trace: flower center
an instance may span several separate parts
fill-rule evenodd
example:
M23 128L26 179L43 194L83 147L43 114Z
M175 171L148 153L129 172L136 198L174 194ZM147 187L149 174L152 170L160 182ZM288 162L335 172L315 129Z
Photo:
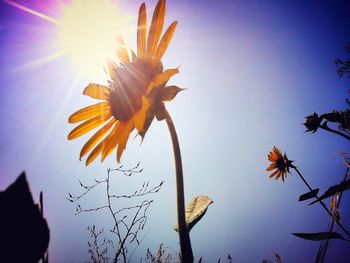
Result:
M111 91L109 99L112 115L117 119L123 122L128 121L142 106L142 97L146 92L149 85L156 75L162 72L162 66L160 62L155 65L150 61L139 60L137 61L123 65L115 70L113 75L111 85Z
M283 157L281 157L277 159L276 164L276 165L278 169L279 170L281 171L285 169L286 166L285 161Z

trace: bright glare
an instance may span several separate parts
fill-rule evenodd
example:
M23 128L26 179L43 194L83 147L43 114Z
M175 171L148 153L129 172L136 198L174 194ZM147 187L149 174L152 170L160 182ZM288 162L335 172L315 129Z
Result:
M116 60L117 36L125 33L126 27L125 18L119 15L115 4L110 0L73 0L68 4L63 6L62 15L59 19L60 23L60 28L57 41L58 48L62 50L72 58L74 64L82 74L96 77L103 74L103 68L108 58Z

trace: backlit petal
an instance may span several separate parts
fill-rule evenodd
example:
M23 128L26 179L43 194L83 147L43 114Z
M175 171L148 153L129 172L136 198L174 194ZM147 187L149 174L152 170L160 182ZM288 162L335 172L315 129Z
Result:
M74 129L72 130L68 136L68 139L71 140L76 138L88 132L97 127L107 120L111 117L111 113L109 112L102 114L86 121L78 126Z
M117 121L116 119L112 118L109 122L94 134L85 144L82 149L80 153L80 159L95 146L98 142L110 129Z
M276 168L276 167L275 163L271 164L266 170L266 171L270 171Z
M119 140L120 135L127 123L123 122L119 122L118 125L115 126L109 137L109 138L106 139L104 143L105 143L102 153L101 161L104 161L105 158L112 153L115 148L117 147Z
M100 154L102 150L103 144L101 141L93 150L88 157L86 161L86 166L88 166L92 161L96 159L96 157Z
M143 131L144 125L146 118L147 110L148 110L150 105L149 101L145 98L143 96L142 101L143 99L142 108L135 114L134 118L134 122L135 126L138 131L139 132Z
M269 177L270 178L274 177L279 171L277 170L273 172Z
M154 78L148 88L147 93L149 93L155 88L160 86L168 81L171 77L179 72L177 67L174 69L170 69L166 70L163 72L154 77Z
M83 94L91 97L96 99L107 100L109 96L110 91L108 87L101 85L93 83L91 83L84 89Z
M130 62L130 58L124 41L120 36L118 39L118 46L117 53L118 57L123 64L131 63Z
M130 122L128 122L124 129L122 131L119 137L118 143L117 156L117 162L119 163L123 152L126 147L127 142L130 134L134 127L133 128L133 124L130 120Z
M82 121L96 116L104 113L110 110L110 107L108 102L101 102L96 104L95 104L81 109L71 115L68 120L69 123L74 123Z
M137 37L137 50L139 58L143 59L143 54L146 48L146 44L147 26L147 19L146 6L144 2L140 7L138 20Z
M173 36L174 32L176 28L177 22L173 22L168 28L166 32L164 34L160 42L155 54L155 58L159 60L161 59L165 52Z
M147 51L152 54L155 52L158 42L160 38L164 22L165 12L165 0L159 0L156 6L154 11L150 28L147 41Z

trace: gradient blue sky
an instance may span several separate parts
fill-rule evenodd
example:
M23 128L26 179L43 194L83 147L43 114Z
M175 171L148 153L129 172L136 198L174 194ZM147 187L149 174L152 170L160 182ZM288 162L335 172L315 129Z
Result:
M315 257L319 244L295 238L291 233L325 231L329 221L324 211L316 205L311 207L297 201L306 188L294 173L288 177L285 183L269 179L266 171L268 151L275 145L286 151L313 186L323 189L340 181L345 170L343 163L335 153L348 151L350 145L342 138L321 131L315 134L304 133L303 118L315 111L321 113L346 107L344 100L348 96L349 80L339 78L336 73L334 59L347 57L342 47L350 40L350 3L344 1L175 1L167 0L166 26L178 19L179 24L173 40L164 58L164 66L171 67L181 65L180 73L170 82L188 89L167 105L178 131L183 157L186 201L199 194L206 194L214 200L206 215L191 232L193 250L196 258L203 256L207 263L231 253L237 262L260 262L264 259L273 259L273 252L280 254L283 262L311 262ZM95 162L87 168L78 158L81 147L88 136L74 141L67 141L66 136L73 127L67 123L68 115L93 101L81 95L82 90L91 79L83 74L79 78L66 57L46 63L27 64L55 51L50 43L56 27L46 21L14 8L0 1L0 117L1 121L0 152L0 190L10 184L23 169L27 172L33 193L37 198L40 191L44 192L45 213L51 229L50 258L52 262L81 262L87 259L87 226L93 224L107 228L111 221L105 212L74 216L74 206L65 199L68 192L80 193L79 180L88 183L105 177L107 168L117 167L113 157L102 163ZM116 193L131 193L149 179L154 185L165 179L165 184L161 192L153 197L155 201L151 207L143 241L132 257L136 262L148 247L154 250L161 242L172 249L178 250L178 235L172 230L176 219L175 180L170 138L164 122L154 122L141 146L138 138L129 142L121 161L128 168L140 161L145 172L130 179L117 174L112 178ZM141 1L118 1L122 13L132 16L130 23L135 29L125 41L135 48L136 16ZM349 245L339 241L333 241L326 262L347 262L350 257ZM23 1L19 2L54 18L58 9L58 2ZM93 193L85 205L100 205L104 196L102 189ZM349 196L347 192L341 210L345 221L349 221ZM148 11L153 10L156 1L148 1Z

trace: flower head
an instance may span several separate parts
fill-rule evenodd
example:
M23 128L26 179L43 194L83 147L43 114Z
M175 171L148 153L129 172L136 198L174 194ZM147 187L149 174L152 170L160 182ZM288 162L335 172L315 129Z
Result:
M312 131L311 132L315 133L319 127L320 124L322 120L323 119L319 117L317 113L314 112L314 114L309 116L305 117L304 126L307 128L306 132Z
M282 154L277 147L273 147L273 149L268 155L268 159L271 163L269 167L265 170L269 171L276 170L271 174L270 174L269 178L275 177L276 181L279 177L282 177L282 181L284 181L284 178L287 177L287 173L289 173L289 168L294 166L292 164L293 161L289 160L286 155L287 154L282 155Z
M147 34L147 23L146 4L142 4L139 11L137 34L137 55L131 50L131 57L122 39L118 40L121 44L117 52L120 61L119 65L113 62L109 63L108 71L110 78L108 86L91 83L84 89L83 94L102 101L98 103L84 108L72 114L69 118L70 123L85 121L70 132L68 139L74 139L104 124L85 144L80 153L80 159L90 151L91 151L86 161L87 166L101 153L101 162L117 148L117 161L119 162L128 140L130 134L135 128L140 136L144 137L155 116L159 120L165 119L167 113L163 102L172 100L181 89L176 86L166 86L167 81L178 72L177 68L164 70L161 60L172 38L177 22L171 24L162 36L162 32L165 15L165 0L160 0L155 8L150 26Z

